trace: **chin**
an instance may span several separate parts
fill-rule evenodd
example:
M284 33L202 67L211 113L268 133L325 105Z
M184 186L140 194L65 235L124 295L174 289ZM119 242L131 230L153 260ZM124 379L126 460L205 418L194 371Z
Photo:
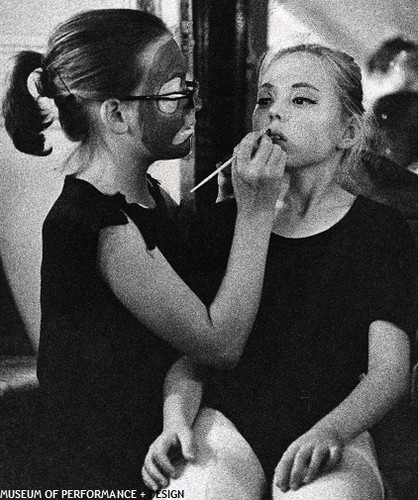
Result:
M177 146L172 146L164 150L155 151L153 155L152 154L153 161L160 161L178 159L186 157L191 151L191 145L190 140L186 142L181 144Z
M170 158L166 158L169 159L182 158L186 156L191 152L192 148L192 141L191 137L187 139L187 140L180 144L175 146L172 146L169 154L171 154Z
M190 147L189 149L185 149L184 151L178 152L167 153L164 157L160 157L156 160L154 161L169 160L180 159L184 158L189 155L190 151Z

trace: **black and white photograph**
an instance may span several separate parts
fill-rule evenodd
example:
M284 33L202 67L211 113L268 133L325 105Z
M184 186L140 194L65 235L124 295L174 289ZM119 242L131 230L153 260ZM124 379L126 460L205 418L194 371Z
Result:
M33 499L341 500L418 500L418 4L411 0L0 0L0 499Z

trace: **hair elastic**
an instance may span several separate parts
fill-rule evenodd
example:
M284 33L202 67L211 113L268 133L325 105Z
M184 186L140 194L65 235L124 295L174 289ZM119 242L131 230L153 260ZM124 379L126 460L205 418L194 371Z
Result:
M41 97L45 97L45 95L43 94L41 82L40 80L43 69L42 67L38 67L32 71L29 75L27 79L27 87L29 92L36 101Z

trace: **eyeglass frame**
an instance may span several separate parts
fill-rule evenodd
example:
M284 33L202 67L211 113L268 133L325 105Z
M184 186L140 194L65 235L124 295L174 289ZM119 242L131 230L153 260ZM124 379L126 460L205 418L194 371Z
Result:
M185 83L188 88L184 90L180 90L175 92L171 92L166 94L149 95L131 96L121 97L117 99L124 101L144 101L153 100L160 101L158 100L167 101L178 101L184 99L188 99L188 104L192 109L195 105L194 101L194 97L199 89L199 85L198 81L194 80L186 80Z

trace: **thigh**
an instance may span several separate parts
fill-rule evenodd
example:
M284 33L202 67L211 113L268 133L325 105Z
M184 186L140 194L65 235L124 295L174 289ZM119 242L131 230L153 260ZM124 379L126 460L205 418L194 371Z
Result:
M296 491L282 492L273 484L272 489L273 500L384 500L384 490L377 464L371 439L368 433L364 434L344 448L342 459L338 467L329 473L321 476L311 483L302 487Z
M195 435L197 443L197 452L195 462L186 464L180 478L171 481L168 490L183 490L186 498L193 498L193 500L217 500L221 499L236 500L261 500L266 487L266 481L262 467L251 447L227 418L219 412L205 407L199 414L195 424Z

